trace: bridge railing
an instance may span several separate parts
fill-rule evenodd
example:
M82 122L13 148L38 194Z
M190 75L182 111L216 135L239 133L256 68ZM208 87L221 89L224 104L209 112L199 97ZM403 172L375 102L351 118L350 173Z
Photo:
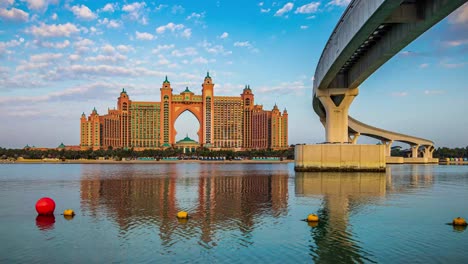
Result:
M314 88L321 86L321 83L333 64L337 62L338 57L342 54L344 50L354 37L364 38L363 41L368 37L367 35L363 36L358 36L357 33L367 21L381 5L386 0L374 0L370 1L366 0L352 0L344 12L331 34L320 57L315 73ZM347 47L353 52L362 43L357 43L355 47ZM343 63L349 58L341 58Z

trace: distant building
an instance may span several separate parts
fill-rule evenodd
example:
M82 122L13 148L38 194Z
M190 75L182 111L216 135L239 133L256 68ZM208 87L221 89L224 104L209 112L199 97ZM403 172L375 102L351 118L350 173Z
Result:
M54 150L67 150L79 151L81 150L81 146L79 145L65 145L64 146L63 141L58 147L54 148L38 147L26 145L23 149L26 150L37 150L41 151Z
M240 96L215 96L214 85L208 72L202 85L202 95L196 95L187 88L179 94L174 94L170 83L166 77L160 89L161 102L142 102L132 101L124 88L117 99L117 109L109 109L107 115L99 115L95 107L87 118L83 112L80 122L80 143L81 149L133 148L137 150L176 147L174 123L180 115L186 111L191 112L197 119L200 125L198 133L200 146L208 148L235 149L288 149L288 114L286 110L281 113L276 104L271 111L263 110L263 106L254 104L254 95L247 85Z
M192 139L187 136L184 139L177 141L174 147L178 149L182 149L183 153L186 153L195 152L198 147L200 146L199 143Z

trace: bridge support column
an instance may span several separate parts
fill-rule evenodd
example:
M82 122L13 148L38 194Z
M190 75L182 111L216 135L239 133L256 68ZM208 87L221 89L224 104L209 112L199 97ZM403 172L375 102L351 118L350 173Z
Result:
M388 157L392 156L391 155L391 149L393 142L393 140L381 140L381 142L385 147L385 155Z
M433 153L435 149L433 146L424 146L424 150L423 157L425 158L432 159L433 157Z
M348 110L354 98L358 95L358 88L350 89L345 89L335 88L337 89L316 90L316 95L325 109L326 113L326 121L325 125L326 135L326 142L331 143L348 143Z
M352 144L357 144L357 141L360 135L360 133L354 133L348 136L349 138L348 142Z
M416 144L418 145L411 145L412 155L411 157L414 158L418 158L418 150L420 146L421 145Z

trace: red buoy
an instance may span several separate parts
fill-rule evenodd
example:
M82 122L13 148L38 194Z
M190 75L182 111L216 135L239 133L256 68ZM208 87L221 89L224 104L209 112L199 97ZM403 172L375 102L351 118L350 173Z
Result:
M55 203L53 199L47 197L43 197L37 201L35 206L37 211L39 215L53 215L55 208Z

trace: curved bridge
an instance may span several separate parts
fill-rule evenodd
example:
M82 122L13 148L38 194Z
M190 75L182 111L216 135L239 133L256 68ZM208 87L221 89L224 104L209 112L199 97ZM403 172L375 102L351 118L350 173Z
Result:
M411 145L413 157L418 157L418 146L425 146L424 157L432 157L433 145L432 141L388 131L373 127L348 117L348 110L354 98L358 93L358 86L382 65L415 39L467 1L459 0L353 0L346 9L332 33L323 51L316 69L314 83L313 108L326 128L326 142L333 143L345 143L349 142L348 132L353 135L361 134L382 140L386 145L387 155L390 155L390 142L397 141L405 142Z
M425 158L432 158L432 154L434 150L434 143L429 140L407 135L382 129L371 126L363 123L349 116L348 117L348 124L349 142L355 144L356 144L357 139L360 135L364 135L370 137L380 140L385 146L386 155L387 157L391 156L391 147L394 141L403 142L409 144L412 150L412 157L417 158L415 157L421 156ZM420 148L422 148L421 153L418 153Z

